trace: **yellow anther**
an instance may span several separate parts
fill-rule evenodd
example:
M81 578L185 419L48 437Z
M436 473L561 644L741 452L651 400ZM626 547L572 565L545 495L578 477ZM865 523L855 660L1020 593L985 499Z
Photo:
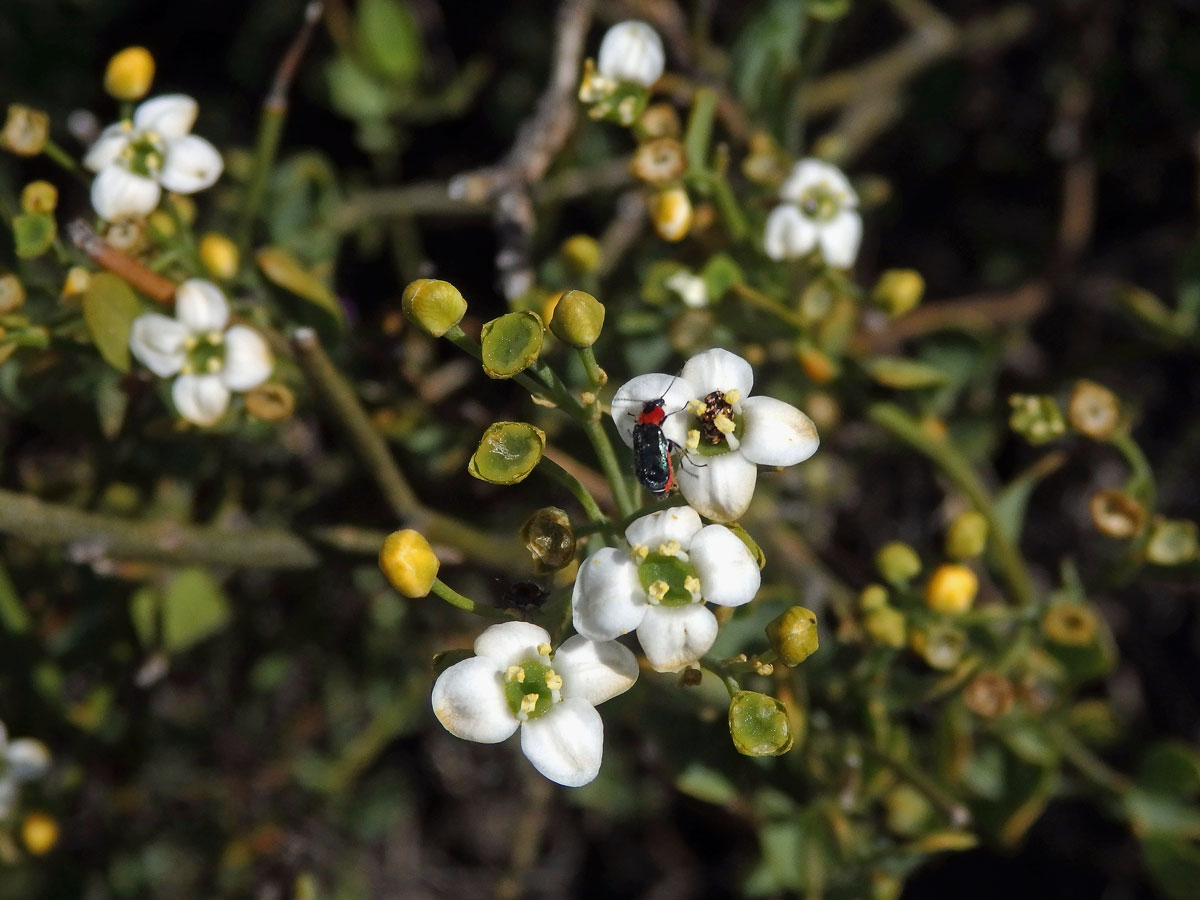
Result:
M545 680L546 685L550 690L555 691L561 690L563 686L563 678L552 670L547 673Z
M206 370L210 373L215 374L221 371L222 367L222 362L215 358L209 358L206 363Z
M198 342L197 338L193 335L189 335L183 339L183 346L186 351L190 351L196 347Z
M185 362L181 368L181 374L193 374L195 370L193 366L190 362Z
M539 694L535 693L525 694L520 705L520 712L527 715L533 712L536 708L537 703L539 699Z
M522 683L525 679L525 670L520 666L516 665L512 665L505 671L505 680L508 682Z
M722 413L715 416L713 420L714 426L724 435L728 435L734 432L736 426L732 419Z
M686 410L694 415L699 416L706 411L707 408L705 403L698 399L692 399L687 402Z
M206 337L209 342L215 345L223 344L224 340L224 332L217 330L215 330L208 333Z
M688 575L684 581L684 589L694 596L699 595L701 590L701 584L699 579L695 576Z
M699 446L701 435L700 431L697 429L692 429L687 432L686 443L687 450L696 450Z
M725 392L724 396L725 402L729 403L730 405L735 404L741 399L741 395L740 390L734 389Z
M536 650L539 656L549 656L553 647L548 643L544 642L537 645Z
M670 587L668 583L664 580L658 580L651 584L647 590L648 595L652 602L658 602L662 600L669 591Z
M631 550L631 555L636 558L644 560L649 555L649 547L645 545L636 545Z
M592 404L596 401L596 395L590 391L585 391L580 393L580 400L583 405L588 406Z
M664 544L659 544L658 553L665 556L675 556L681 549L680 543L676 540L673 539Z

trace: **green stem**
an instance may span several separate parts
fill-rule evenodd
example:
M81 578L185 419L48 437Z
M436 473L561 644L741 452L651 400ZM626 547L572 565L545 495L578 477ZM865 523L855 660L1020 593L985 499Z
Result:
M607 522L607 518L601 510L593 497L577 478L557 463L547 457L543 456L538 465L538 471L548 475L564 486L576 499L584 510L591 522L602 524Z
M1122 430L1109 437L1109 443L1122 454L1131 470L1131 475L1125 490L1141 503L1148 513L1153 513L1156 503L1156 488L1155 477L1151 466L1139 445L1128 431Z
M1114 769L1098 757L1064 726L1047 720L1047 727L1065 758L1082 774L1097 785L1120 797L1129 792L1134 786L1128 777Z
M618 462L607 434L600 421L589 419L581 423L612 490L613 496L619 515L623 518L628 518L636 507L630 491L628 483Z
M744 283L734 285L731 290L740 299L755 307L776 317L800 331L806 327L804 321L798 314L784 306L769 296Z
M942 812L952 826L959 828L968 827L971 818L969 809L940 784L920 769L907 761L894 756L890 752L871 744L865 744L864 748L868 754L890 768L920 792L937 808Z
M607 375L597 362L593 349L589 347L577 348L577 354L584 367L586 376L593 390L597 390L607 383Z
M689 174L695 176L707 174L707 162L708 152L718 99L716 92L707 87L698 89L695 93L684 139L684 144L687 156Z
M503 620L510 620L512 617L509 612L477 603L455 591L439 579L435 579L431 591L440 598L451 605L459 609L486 617Z
M954 445L944 438L936 438L925 432L915 420L897 406L887 403L877 403L867 409L867 418L934 462L943 472L971 501L988 522L990 544L1000 572L1018 605L1025 606L1033 605L1037 599L1032 580L1025 563L1015 543L1008 538L1004 525L999 519L991 496L968 461Z
M72 157L52 140L47 139L42 151L50 160L75 177L85 186L90 185L90 177L83 171Z
M707 177L707 183L712 193L717 209L723 220L730 238L735 242L739 242L745 238L749 230L743 213L723 171L713 173Z

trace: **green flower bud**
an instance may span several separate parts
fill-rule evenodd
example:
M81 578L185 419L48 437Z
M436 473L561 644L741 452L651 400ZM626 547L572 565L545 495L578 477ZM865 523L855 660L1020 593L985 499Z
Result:
M541 318L536 312L526 310L509 313L484 324L481 331L482 363L485 374L494 379L509 378L521 372L537 361L543 342L545 327Z
M882 577L889 583L895 585L905 585L921 571L921 561L915 550L906 543L897 541L886 544L878 551L875 557L876 567Z
M599 337L603 326L605 315L605 307L592 295L580 290L571 290L562 294L555 303L549 325L553 334L569 346L580 349L592 346Z
M1086 646L1092 643L1097 634L1098 626L1095 614L1089 607L1081 603L1063 602L1051 605L1044 615L1041 624L1041 630L1048 640L1054 643L1066 646Z
M883 606L872 610L864 617L863 626L865 631L874 644L900 650L906 643L906 621L903 613L891 606Z
M780 661L789 666L797 666L819 648L817 618L811 610L798 606L792 606L767 625L765 631L772 648L778 655Z
M882 800L886 813L887 828L893 833L901 837L909 838L918 836L926 827L933 811L929 802L920 791L908 784L900 784L887 793Z
M1116 430L1120 421L1120 404L1118 398L1110 391L1098 383L1084 379L1076 382L1068 402L1067 421L1073 429L1097 441L1107 440Z
M1145 552L1147 560L1158 565L1171 566L1184 564L1196 558L1198 554L1198 546L1197 523L1186 520L1173 520L1158 518L1152 523L1149 537Z
M729 709L729 728L734 745L740 754L751 756L777 756L787 752L793 744L792 729L785 707L779 700L761 693L750 691L740 691L732 698Z
M871 297L872 301L893 317L898 317L910 311L918 305L923 296L925 288L924 280L918 271L907 269L891 269L884 272L874 287Z
M545 433L535 426L520 422L497 422L488 427L468 465L468 472L474 477L494 484L509 485L517 483L525 479L539 462L545 447Z
M978 511L970 510L957 515L951 523L945 538L945 552L950 558L958 560L972 559L981 555L986 547L989 527L986 517Z
M576 538L569 517L562 509L555 507L546 507L538 510L524 522L520 531L521 539L534 558L536 571L542 573L562 569L574 560L576 548Z
M406 316L425 332L435 337L440 337L460 322L467 309L466 302L457 288L445 281L430 279L418 279L407 286L402 296L402 308Z
M8 273L0 276L0 314L9 314L21 308L25 304L26 293L21 280L14 274Z
M1045 395L1034 395L1014 394L1009 399L1011 410L1009 422L1010 428L1019 434L1032 444L1046 443L1063 435L1067 428L1061 412L1053 397Z
M440 563L428 541L419 532L409 529L393 532L385 540L379 553L379 564L387 579L398 592L409 598L425 597L431 590L439 569Z
M589 235L583 234L577 234L567 239L561 246L559 252L566 267L575 275L587 275L595 273L599 268L602 261L602 248L598 241Z
M886 607L888 603L888 591L884 586L873 582L863 589L859 597L860 609L866 612Z
M19 104L9 104L7 118L0 135L0 146L19 156L36 156L42 152L49 138L50 119L47 113Z
M1094 526L1103 534L1109 537L1120 539L1129 539L1140 533L1145 526L1147 516L1145 508L1134 498L1120 490L1108 489L1093 494L1089 502L1089 509Z
M52 183L42 180L38 180L29 183L24 188L21 195L21 205L24 212L29 213L52 213L56 208L58 197L58 190Z

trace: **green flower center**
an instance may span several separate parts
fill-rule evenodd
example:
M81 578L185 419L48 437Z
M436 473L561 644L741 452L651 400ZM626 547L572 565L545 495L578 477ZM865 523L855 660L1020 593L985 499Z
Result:
M223 333L215 331L204 335L190 337L186 345L187 351L187 360L183 368L184 373L213 374L223 370L225 362L225 346Z
M670 555L660 552L649 552L638 566L638 577L652 605L675 606L685 606L699 601L700 587L696 569L678 555Z
M809 188L800 198L799 205L804 214L811 219L823 222L831 220L840 210L842 206L842 197L825 183L821 182Z
M526 660L520 664L511 666L504 674L504 687L506 699L511 711L519 720L526 721L540 717L561 699L562 679L551 667L535 660Z
M121 153L121 160L131 172L146 177L157 178L163 167L165 156L165 145L161 138L153 131L133 132L129 142Z

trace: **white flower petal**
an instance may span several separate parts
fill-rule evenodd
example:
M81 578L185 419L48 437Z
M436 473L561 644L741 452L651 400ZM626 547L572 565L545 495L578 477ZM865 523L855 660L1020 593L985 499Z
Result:
M546 630L532 623L513 621L491 626L479 635L474 644L474 650L478 657L486 658L494 663L504 672L510 666L519 664L531 659L536 660L542 655L536 650L540 644L550 645L550 636Z
M717 390L724 392L736 389L740 392L743 398L749 395L753 386L753 371L749 363L740 356L721 348L714 348L692 356L684 366L681 375L696 392L694 396L699 400L712 391Z
M159 180L166 189L183 194L189 194L209 187L216 182L223 170L223 159L215 147L208 141L198 136L185 135L169 144Z
M603 77L614 80L632 82L648 87L661 77L665 64L665 55L662 42L656 31L644 22L630 20L619 23L611 27L603 38L598 55L597 69Z
M796 206L789 204L781 204L773 209L767 220L764 232L764 249L770 258L776 260L794 259L805 255L816 246L818 234L817 225L811 220L802 214Z
M809 189L824 184L826 188L841 198L843 205L857 206L858 198L845 175L835 165L813 158L807 158L796 163L791 174L780 188L780 198L793 203L798 203Z
M106 167L114 163L129 142L130 131L118 123L105 128L98 138L89 149L83 159L83 166L93 172L100 172Z
M139 315L133 322L130 334L130 349L136 359L160 377L168 377L179 372L187 358L184 343L189 335L187 328L175 319L158 313Z
M130 172L118 164L111 164L101 170L92 183L90 193L91 202L97 214L109 222L125 217L142 218L154 210L158 204L162 191L157 181Z
M718 605L734 607L750 602L757 593L761 580L761 574L757 561L743 541L729 529L721 525L708 525L694 537L689 560L697 572L701 585L701 593L704 600Z
M855 209L843 209L831 220L819 228L819 239L822 255L826 263L837 268L849 268L854 264L860 246L862 234L862 222L860 214Z
M41 776L50 768L51 756L49 749L40 741L30 738L20 738L8 744L5 754L7 767L6 776L18 782L28 781Z
M434 684L431 699L433 710L439 721L449 732L463 739L483 743L497 743L511 736L520 724L509 708L504 689L502 671L493 660L475 656L454 664L441 673Z
M135 109L133 119L134 125L137 129L151 131L168 141L184 136L190 131L195 122L198 112L198 106L195 100L189 96L181 94L170 94L153 98L142 103Z
M639 625L646 611L646 597L638 579L636 565L627 553L611 548L602 548L582 562L575 582L572 600L574 628L584 637L596 641L608 641L632 631Z
M657 606L649 609L643 622L636 631L648 663L658 672L674 672L696 662L712 647L718 633L718 624L714 615L702 604L691 604L686 606L676 607Z
M699 514L691 507L684 506L663 509L637 519L626 529L625 536L631 546L644 545L655 551L660 544L665 544L672 540L678 541L684 551L688 549L695 534L701 530L702 524Z
M646 403L662 397L664 403L663 408L666 415L662 428L668 439L682 445L686 437L686 417L680 414L685 408L688 401L698 396L685 378L661 373L651 373L638 376L623 384L614 395L610 405L613 418L622 440L632 448L634 426Z
M257 386L268 378L274 365L273 357L267 343L257 331L247 326L233 325L225 333L225 358L224 367L220 374L226 386L232 391L245 391Z
M744 431L739 451L750 461L759 465L788 466L796 464L811 457L820 444L814 423L807 415L795 407L771 397L755 396L743 400Z
M603 722L598 712L582 698L562 700L540 717L523 723L521 730L521 749L533 766L548 779L568 787L577 787L592 782L599 772L603 749Z
M563 679L562 696L567 700L578 696L594 706L626 692L636 681L638 676L638 664L635 656L628 648L615 641L598 642L589 640L580 635L574 635L562 644L553 657L553 668Z
M690 462L676 467L676 474L682 495L702 516L717 522L727 522L739 518L748 508L752 498L757 476L757 468L738 451L719 456L703 458L703 463Z
M189 421L202 426L208 426L216 423L224 414L228 406L230 393L217 374L183 374L176 378L172 387L172 397L179 414Z
M224 331L229 315L229 306L224 294L213 282L202 279L194 278L183 281L176 290L176 318L186 326L191 333L199 335Z

